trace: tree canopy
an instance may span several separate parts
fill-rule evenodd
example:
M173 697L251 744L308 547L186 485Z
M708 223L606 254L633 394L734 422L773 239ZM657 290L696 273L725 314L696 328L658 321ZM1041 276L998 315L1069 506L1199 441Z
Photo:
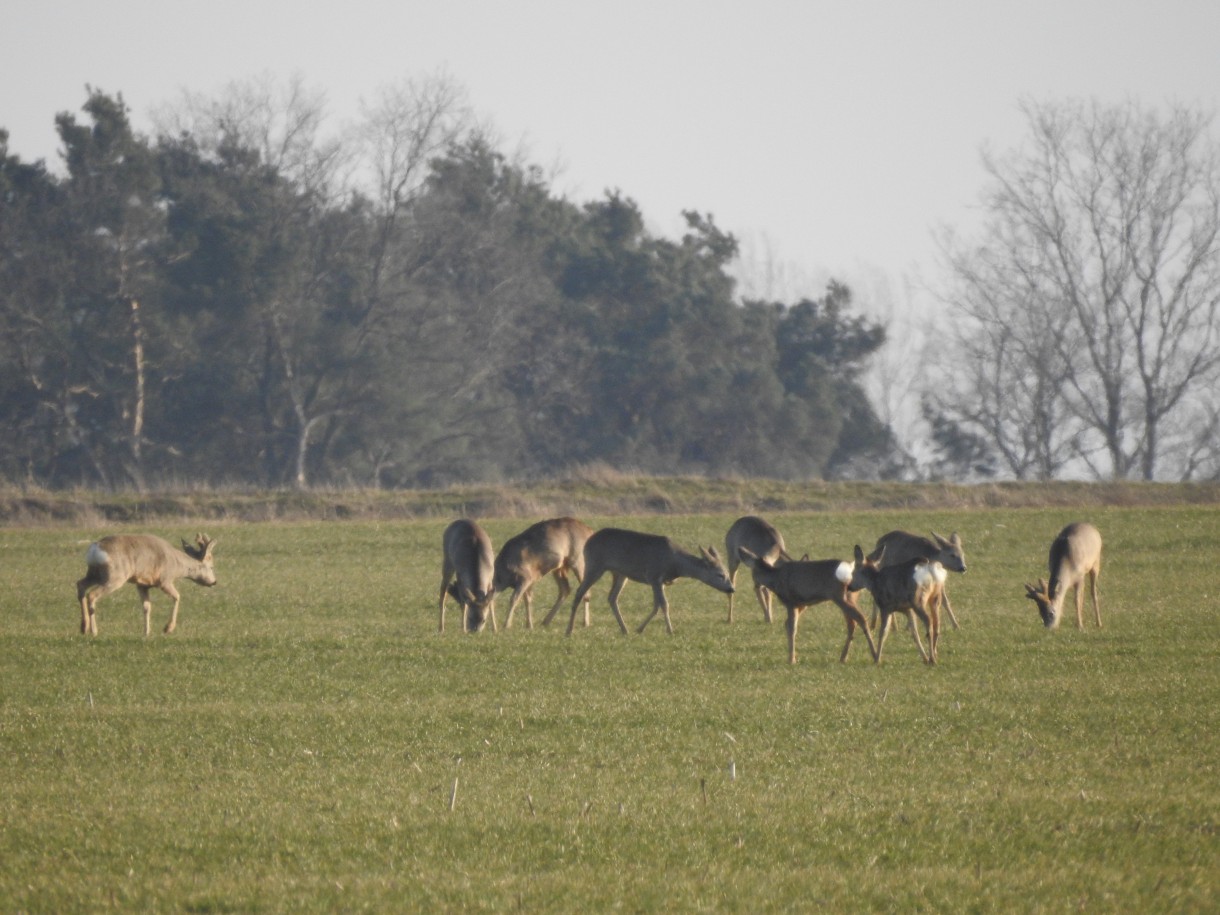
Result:
M984 196L985 221L977 239L953 240L947 249L951 280L947 296L958 332L951 383L941 388L931 407L942 450L956 451L959 466L1003 467L1017 478L1050 479L1071 472L1105 478L1153 480L1164 474L1184 478L1220 475L1220 157L1209 133L1209 119L1193 109L1175 106L1163 114L1132 102L1116 105L1074 102L1026 104L1029 137L1024 147L984 159L990 181ZM979 445L991 453L980 460Z
M318 101L293 86L285 93L250 85L217 100L193 98L155 141L134 132L123 98L90 89L82 114L56 118L67 171L61 176L11 155L0 133L0 478L49 486L146 486L155 483L418 486L556 475L596 462L645 473L703 473L796 479L897 474L904 460L861 389L861 374L884 341L883 328L852 312L852 291L833 282L821 298L789 303L738 300L731 273L738 243L707 214L688 211L681 239L649 233L637 204L617 190L582 205L555 194L540 168L509 158L471 123L459 94L439 80L387 92L349 141L324 138Z

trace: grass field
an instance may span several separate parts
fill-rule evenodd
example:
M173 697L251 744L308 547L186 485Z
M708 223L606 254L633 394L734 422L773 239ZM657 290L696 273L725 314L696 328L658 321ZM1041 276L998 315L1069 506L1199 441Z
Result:
M770 514L794 553L843 558L892 527L962 533L970 571L948 583L963 628L944 632L938 667L923 666L908 635L895 631L878 668L860 639L840 666L843 622L832 604L811 608L802 619L796 666L788 666L782 620L767 627L740 572L737 619L728 627L724 596L689 580L670 587L676 634L656 620L643 635L620 636L605 602L606 581L595 588L593 626L563 637L565 619L549 628L463 635L452 612L446 634L436 633L440 534L447 520L216 525L218 586L208 591L185 581L178 633L161 636L168 600L154 594L154 637L144 640L137 596L130 586L101 602L98 638L81 637L74 591L86 543L110 529L49 528L0 530L0 911L694 911L1211 912L1220 909L1220 572L1220 507L1208 506ZM1048 543L1064 523L1079 517L1095 522L1107 540L1101 584L1104 629L1044 631L1021 583L1044 574ZM734 514L585 518L669 534L689 545L721 543ZM629 585L622 600L629 626L651 609L648 588ZM486 522L497 546L536 518ZM193 526L146 527L177 542ZM550 581L540 584L536 612L554 597Z

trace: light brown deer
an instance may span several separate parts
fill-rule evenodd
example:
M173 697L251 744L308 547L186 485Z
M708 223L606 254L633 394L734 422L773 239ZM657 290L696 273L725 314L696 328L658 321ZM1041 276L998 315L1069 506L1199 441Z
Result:
M628 631L620 611L617 599L628 579L653 586L654 610L637 629L640 634L658 612L662 612L668 634L673 632L665 586L681 577L691 577L728 594L734 589L715 547L701 548L699 557L691 554L667 537L613 528L603 528L588 538L584 550L584 574L573 600L567 635L572 634L578 606L592 586L608 571L614 576L609 595L610 607L624 635Z
M880 537L869 558L883 566L900 564L919 558L937 562L947 571L966 573L966 565L961 538L955 530L947 540L933 531L929 538L897 529ZM954 613L946 590L943 596L943 605L955 630L961 628ZM873 626L877 624L877 613L875 610L872 617Z
M463 627L466 632L482 631L490 614L493 631L498 631L494 606L494 555L490 538L482 527L471 519L459 519L449 524L443 535L443 559L440 604L439 632L444 632L446 597L451 595L459 602L463 615Z
M103 597L130 582L136 585L142 603L145 637L151 634L151 612L150 589L156 587L173 599L173 608L164 633L175 632L181 596L173 585L176 580L186 578L206 587L217 584L212 555L217 541L199 533L193 546L183 540L181 551L160 537L144 534L125 534L105 537L91 544L86 552L87 574L77 582L77 595L81 610L81 633L97 635L96 603Z
M1069 589L1075 588L1076 628L1083 628L1084 580L1088 579L1097 628L1102 627L1098 598L1097 585L1101 565L1102 539L1098 530L1089 523L1075 522L1064 527L1051 545L1048 562L1050 578L1049 586L1040 578L1036 587L1025 584L1027 597L1035 602L1045 626L1052 629L1059 625L1064 600Z
M515 610L521 600L525 600L527 627L533 629L532 592L535 584L549 574L553 575L558 586L558 596L543 621L544 626L550 623L572 589L567 573L572 572L579 583L584 571L583 548L593 529L573 517L562 517L538 522L505 542L495 559L494 568L494 585L497 592L513 591L504 627L510 629ZM585 626L589 625L589 598L585 597Z
M773 566L782 561L790 561L782 536L775 527L765 520L756 516L744 516L735 521L728 530L725 541L729 580L734 586L738 567L742 560L739 550L744 548ZM754 576L754 591L767 623L773 622L771 591ZM733 622L734 595L731 591L728 597L728 624Z
M769 589L787 609L786 625L789 645L789 663L796 664L796 638L800 615L805 608L826 601L833 601L842 612L847 628L847 636L839 660L844 663L848 655L856 629L860 627L868 641L871 655L876 656L876 648L866 620L857 605L855 597L849 589L853 575L853 563L836 560L799 560L776 565L764 557L757 556L747 548L740 547L740 558L750 567L755 579Z
M865 555L858 544L854 550L855 566L851 587L855 590L868 589L872 594L880 614L880 625L876 643L875 662L880 663L892 615L904 611L909 621L909 627L923 660L929 664L937 663L940 626L939 610L943 597L946 572L939 562L918 558L900 564L883 565L883 556L874 559ZM914 617L923 621L930 645L925 651Z

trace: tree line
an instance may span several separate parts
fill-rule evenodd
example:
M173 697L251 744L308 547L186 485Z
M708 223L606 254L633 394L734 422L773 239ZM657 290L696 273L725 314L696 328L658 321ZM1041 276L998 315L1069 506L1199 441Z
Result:
M544 477L599 463L644 473L754 475L786 479L898 475L909 462L862 392L860 376L885 340L884 327L853 312L851 289L833 281L821 296L792 303L738 300L730 271L738 243L707 214L687 211L681 239L650 233L636 204L618 191L581 204L555 193L541 168L506 155L470 115L460 91L442 78L385 89L357 126L336 139L324 133L324 104L300 85L245 84L213 99L189 95L161 118L155 140L135 132L122 96L89 89L81 114L57 115L63 174L11 154L0 130L0 478L40 486L145 487L161 484L412 487Z
M688 210L680 239L651 233L636 203L617 189L585 203L557 194L543 168L503 151L453 82L442 76L386 87L341 134L328 134L324 101L297 81L236 83L215 98L189 94L157 116L155 139L134 132L123 97L89 88L81 112L57 115L63 169L11 156L0 128L0 481L54 487L144 488L160 484L412 487L546 478L601 464L631 472L801 479L1220 479L1220 156L1207 115L1189 108L1147 109L1137 103L1025 102L1028 140L1006 153L986 152L978 232L943 236L943 281L931 284L940 311L907 337L862 314L848 285L832 280L821 294L788 302L740 296L734 279L739 243L708 214ZM869 380L884 407L912 398L921 404L920 440L897 436L865 394Z

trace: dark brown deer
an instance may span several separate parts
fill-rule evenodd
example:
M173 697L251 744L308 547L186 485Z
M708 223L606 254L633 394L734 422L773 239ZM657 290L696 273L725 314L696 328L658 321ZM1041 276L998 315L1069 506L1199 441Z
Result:
M742 561L739 551L743 547L772 566L792 559L787 553L782 536L775 527L765 520L756 516L745 516L736 520L727 531L725 543L729 580L734 586L738 567ZM771 592L755 576L754 591L767 623L773 622ZM728 596L728 624L733 622L734 595L731 591Z
M921 558L940 563L945 570L960 573L967 572L961 538L955 530L947 540L933 531L930 538L900 530L896 530L883 535L868 558L883 565L897 565ZM954 629L961 628L954 613L946 590L943 596L943 605ZM872 622L876 624L878 615L874 612Z
M1093 525L1083 522L1075 522L1064 527L1051 545L1048 562L1050 578L1049 585L1040 578L1036 587L1026 584L1026 596L1035 602L1045 626L1052 629L1059 625L1064 600L1069 589L1075 589L1076 628L1083 628L1084 580L1088 580L1097 628L1102 627L1098 598L1097 585L1101 564L1102 540L1099 532Z
M592 586L608 571L614 576L609 595L610 607L624 635L628 631L618 605L618 597L628 580L649 584L653 589L654 609L637 630L640 634L658 612L662 612L668 634L673 632L665 586L681 577L692 577L728 594L734 589L726 570L714 547L700 548L700 555L696 556L684 550L672 540L663 536L613 528L605 528L594 533L585 543L584 554L585 571L573 600L567 635L572 634L578 606Z
M939 608L943 598L945 571L941 563L920 558L894 565L883 565L883 557L871 558L865 556L858 544L855 548L855 568L851 585L854 590L868 589L873 596L880 615L880 624L876 643L875 662L880 663L891 618L895 613L904 612L907 616L913 637L924 661L929 664L937 663L940 624ZM916 617L923 621L930 646L925 650L915 622Z
M505 628L511 628L514 611L524 597L528 629L533 629L532 594L535 583L548 575L553 575L558 586L558 596L542 622L548 626L572 589L567 577L570 571L578 583L584 572L583 548L593 529L573 517L562 517L538 522L506 541L496 557L494 565L494 584L496 592L513 591L506 617ZM589 600L586 594L585 607L585 626L589 625Z
M125 534L106 537L91 544L86 552L87 574L77 582L77 595L81 610L81 633L97 636L96 604L103 597L130 582L136 585L142 603L145 637L151 633L150 588L157 587L173 600L171 616L164 630L166 634L175 632L181 596L173 585L177 579L186 578L207 587L217 584L212 556L216 541L198 533L194 546L183 540L181 551L160 537L146 534Z
M484 629L489 614L494 632L498 631L494 607L494 555L490 538L480 525L469 519L461 519L450 523L443 535L443 559L440 604L439 632L444 632L446 597L453 596L461 605L464 631L471 632Z
M866 620L858 608L855 597L849 589L853 575L853 563L836 560L804 560L785 562L779 565L755 554L747 548L740 547L740 557L751 570L756 581L765 586L787 609L786 625L789 645L789 663L796 664L796 638L800 615L806 607L827 601L833 601L842 612L847 628L847 636L839 660L844 663L848 655L857 626L862 629L869 644L870 652L875 658L876 648Z

